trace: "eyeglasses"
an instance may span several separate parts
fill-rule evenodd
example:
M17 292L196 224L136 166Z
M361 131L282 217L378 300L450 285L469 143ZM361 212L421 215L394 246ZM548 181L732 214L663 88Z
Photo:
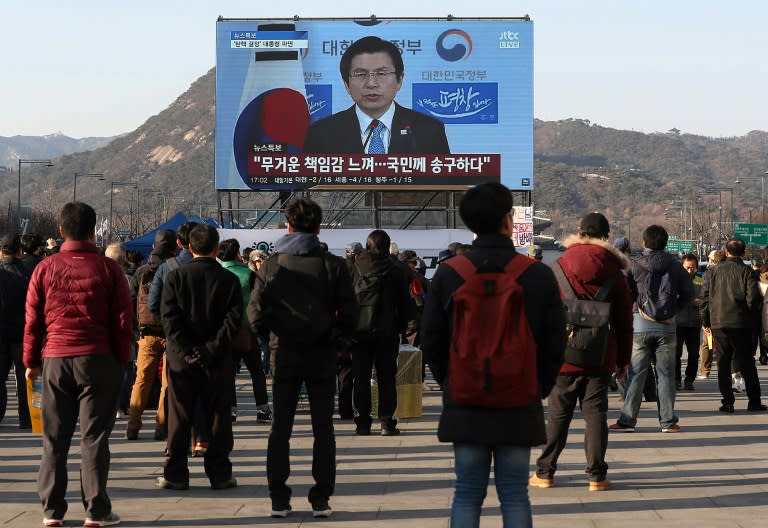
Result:
M390 75L394 75L398 72L392 71L372 71L370 72L362 71L350 74L350 79L360 83L366 82L369 78L376 82L380 82L384 81L388 79Z

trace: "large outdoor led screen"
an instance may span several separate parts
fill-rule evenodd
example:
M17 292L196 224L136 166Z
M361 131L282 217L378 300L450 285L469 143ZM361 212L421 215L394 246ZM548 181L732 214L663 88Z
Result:
M247 20L221 19L217 24L216 127L215 181L217 190L374 189L460 189L486 181L500 181L515 191L533 189L533 102L532 97L533 23L525 19L295 20ZM340 72L341 59L348 48L346 78ZM402 59L402 75L398 69L392 50ZM383 40L390 51L383 52L375 47ZM390 111L379 117L376 112L385 108Z

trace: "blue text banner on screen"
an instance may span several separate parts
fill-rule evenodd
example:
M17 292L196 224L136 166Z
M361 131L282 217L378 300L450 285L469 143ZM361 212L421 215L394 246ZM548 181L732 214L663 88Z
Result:
M458 189L486 181L500 181L513 190L533 190L533 24L529 19L509 19L380 19L375 21L346 19L268 20L222 19L217 22L215 186L219 190L270 190L367 188L373 190L396 187ZM344 52L355 40L372 35L391 42L399 49L404 63L403 83L393 100L400 105L443 123L451 154L428 152L395 156L404 169L430 162L430 172L394 178L382 173L362 179L340 172L337 178L312 178L315 174L299 175L278 170L313 153L303 151L309 125L350 108L354 105L339 71L339 62ZM376 159L366 159L363 152L356 155L335 154L339 167L352 167L365 162L376 166ZM460 170L469 163L456 163L457 156L480 160L484 155L493 160L482 171ZM409 125L400 130L391 130L392 136L412 134ZM452 173L440 173L441 167L453 167Z

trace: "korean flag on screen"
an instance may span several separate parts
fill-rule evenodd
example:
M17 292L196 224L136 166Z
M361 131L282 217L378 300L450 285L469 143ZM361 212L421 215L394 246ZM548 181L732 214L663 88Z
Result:
M259 149L292 153L298 153L302 149L310 118L305 89L301 51L288 49L284 45L295 32L294 24L263 24L258 26L258 38L261 45L250 60L244 82L233 138L234 163L241 178L248 184L248 158Z

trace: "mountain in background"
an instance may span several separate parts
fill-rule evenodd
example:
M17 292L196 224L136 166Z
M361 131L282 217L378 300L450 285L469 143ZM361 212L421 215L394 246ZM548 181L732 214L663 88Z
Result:
M77 139L66 136L60 132L43 136L24 136L0 137L0 166L12 167L18 163L18 159L51 159L64 155L94 150L104 146L111 142L117 136L107 137L93 137Z
M638 246L640 230L651 223L659 223L684 238L708 235L705 231L724 230L724 219L730 220L732 199L736 220L763 220L760 208L761 177L768 168L768 132L754 131L742 137L716 138L681 133L674 129L664 133L645 133L601 127L581 118L552 122L535 120L534 208L553 221L546 233L556 240L575 230L579 216L594 209L605 213L612 225L612 236L629 235ZM55 158L55 167L28 165L23 166L22 204L56 211L73 196L73 173L105 173L105 181L80 176L77 182L77 198L93 204L100 216L108 216L110 203L110 182L138 182L140 187L141 231L178 210L203 216L215 215L218 205L214 182L215 70L211 69L166 109L148 120L136 130L111 140L106 146ZM135 184L113 186L112 202L116 217L125 224L137 222ZM275 193L239 193L222 207L264 208L275 199ZM16 179L0 177L0 204L4 210L16 205ZM30 158L55 157L43 150L24 152ZM16 173L13 159L8 166ZM696 196L709 189L711 194Z
M652 223L664 225L670 232L684 238L710 238L712 230L726 231L725 222L729 220L763 222L761 207L761 180L768 168L768 133L756 130L742 137L714 138L681 133L675 129L662 133L644 133L606 128L578 118L554 122L535 121L535 176L534 207L553 219L553 237L558 238L576 230L579 216L590 211L603 211L613 226L612 235L630 235L634 244L639 246L641 229Z

